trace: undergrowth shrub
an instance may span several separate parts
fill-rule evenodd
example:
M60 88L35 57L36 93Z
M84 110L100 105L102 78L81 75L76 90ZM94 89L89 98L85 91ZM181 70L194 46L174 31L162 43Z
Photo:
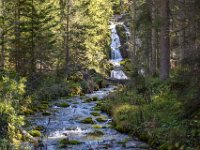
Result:
M194 114L192 118L188 120L182 117L185 111L185 103L179 99L179 91L183 88L175 88L178 90L174 90L174 83L173 79L169 80L165 82L161 81L157 78L140 78L140 85L136 85L132 88L128 88L124 87L115 93L109 96L101 107L103 111L109 112L113 117L113 119L115 128L122 132L128 132L132 134L149 143L149 145L158 149L163 150L167 150L194 149L198 149L200 144L199 142L200 138L200 111Z
M24 103L27 104L26 100L28 100L24 97L25 89L25 79L23 78L19 78L16 73L12 72L4 71L1 72L0 73L0 148L5 149L12 149L14 144L18 139L19 132L19 128L17 128L24 124L23 123L23 117L22 117L18 115L20 112L20 108L24 105L20 105Z

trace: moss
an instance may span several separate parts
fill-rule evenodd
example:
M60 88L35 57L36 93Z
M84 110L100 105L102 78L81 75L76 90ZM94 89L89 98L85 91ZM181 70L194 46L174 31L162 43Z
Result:
M101 122L106 122L107 120L107 119L103 117L100 117L96 118L96 121Z
M87 117L89 118L86 118L80 121L81 123L90 124L94 124L94 122L92 118L91 117Z
M77 102L73 102L73 104L80 104Z
M91 112L91 115L95 116L99 116L102 115L98 112Z
M63 108L71 106L67 103L65 102L61 103L56 103L55 105L59 107L63 107Z
M97 106L93 107L93 110L96 111L101 111L101 108L100 107L96 105Z
M52 114L50 112L46 111L41 114L44 116L50 116Z
M98 97L91 97L93 98L89 98L84 101L86 102L94 102L99 100Z
M37 107L39 111L43 111L48 109L49 106L46 104L41 104L41 105Z
M35 130L41 131L45 129L45 127L41 125L37 126L36 125Z
M24 111L23 109L21 113L24 115L28 116L29 115L33 115L34 113L34 111L30 109L26 108Z
M89 98L84 101L87 103L92 102L94 100L91 98Z
M93 136L103 136L105 134L103 132L99 130L95 130L95 131L88 134L88 135Z
M97 97L93 97L93 99L92 97L93 101L98 101L100 99Z
M31 109L35 112L38 112L40 110L36 107L35 107Z
M38 130L32 130L28 132L30 133L29 134L33 136L34 137L40 137L42 135L40 131Z
M94 129L101 129L103 127L97 124L92 126Z
M75 140L63 139L59 141L59 148L67 148L68 145L78 145L82 143L82 142Z
M42 101L41 104L44 104L49 105L49 102L47 101Z

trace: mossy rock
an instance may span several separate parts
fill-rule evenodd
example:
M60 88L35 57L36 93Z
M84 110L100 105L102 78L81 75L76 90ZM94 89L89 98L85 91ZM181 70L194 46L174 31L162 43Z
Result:
M82 142L75 140L63 139L59 141L59 148L67 148L68 145L77 145L82 144Z
M41 125L37 126L36 125L35 130L41 131L45 129L45 127Z
M98 101L100 99L97 97L93 97L93 99L92 97L93 101Z
M93 98L89 98L84 101L86 102L94 102L99 100L98 97L91 97Z
M98 112L91 112L91 115L95 116L99 116L102 115Z
M41 114L44 116L50 116L52 114L50 112L46 111Z
M65 108L70 106L68 103L64 102L62 103L57 103L55 104L56 106Z
M97 124L96 124L92 126L94 129L101 129L103 127Z
M89 98L85 100L85 103L93 102L93 99L91 98Z
M37 112L40 110L36 107L35 107L31 109L33 110L31 111Z
M94 124L94 122L92 118L91 117L87 117L89 118L86 118L80 121L81 123L90 124Z
M34 137L40 137L42 135L40 131L38 130L32 130L28 132L30 133L29 134L33 136Z
M73 104L80 104L77 102L73 102Z
M97 111L101 111L101 108L98 106L96 106L92 108L94 109L92 110Z
M22 110L22 114L26 116L33 115L34 113L34 111L30 109L26 108L25 110Z
M39 111L43 111L48 109L49 106L46 104L41 104L41 105L37 107Z
M99 130L95 130L95 131L88 134L88 135L93 136L99 136L97 137L102 136L105 134L103 132Z
M97 121L101 123L102 122L106 122L107 120L107 119L103 117L100 117L96 118L96 122Z
M42 101L41 104L44 104L49 105L49 102L47 101Z

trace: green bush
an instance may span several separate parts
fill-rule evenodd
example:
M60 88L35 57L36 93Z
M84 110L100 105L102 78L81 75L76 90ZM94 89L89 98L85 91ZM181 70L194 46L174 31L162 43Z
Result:
M19 114L22 107L26 108L22 104L26 105L28 103L29 99L24 97L25 91L25 81L27 81L23 78L20 78L13 72L0 71L0 149L13 149L12 147L17 139L17 135L19 134L19 127L23 125L24 121L23 117L18 115Z
M190 119L186 119L181 117L184 111L184 103L179 100L177 91L172 89L175 83L170 80L164 82L159 80L158 78L148 78L140 80L142 81L140 85L137 85L133 88L122 88L122 90L115 93L109 96L105 101L105 104L101 105L101 109L109 113L113 116L113 124L116 129L122 132L128 132L133 134L137 136L142 140L148 142L150 146L155 147L161 150L168 149L172 149L176 150L181 149L198 149L200 133L199 126L200 128L200 111L194 114L194 117Z

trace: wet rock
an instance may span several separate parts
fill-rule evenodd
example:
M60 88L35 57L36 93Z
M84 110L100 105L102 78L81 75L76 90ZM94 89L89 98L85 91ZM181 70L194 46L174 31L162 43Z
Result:
M55 105L59 107L65 107L63 108L68 107L70 106L68 103L64 102L62 103L56 103Z
M100 122L100 123L108 121L107 120L107 119L103 117L99 117L95 119L97 120L96 121Z
M135 148L144 149L148 149L149 148L147 144L143 143L140 143L136 141L130 141L126 143L125 147L128 148Z
M95 131L88 134L88 135L93 136L103 136L105 134L103 132L99 130L95 130Z

